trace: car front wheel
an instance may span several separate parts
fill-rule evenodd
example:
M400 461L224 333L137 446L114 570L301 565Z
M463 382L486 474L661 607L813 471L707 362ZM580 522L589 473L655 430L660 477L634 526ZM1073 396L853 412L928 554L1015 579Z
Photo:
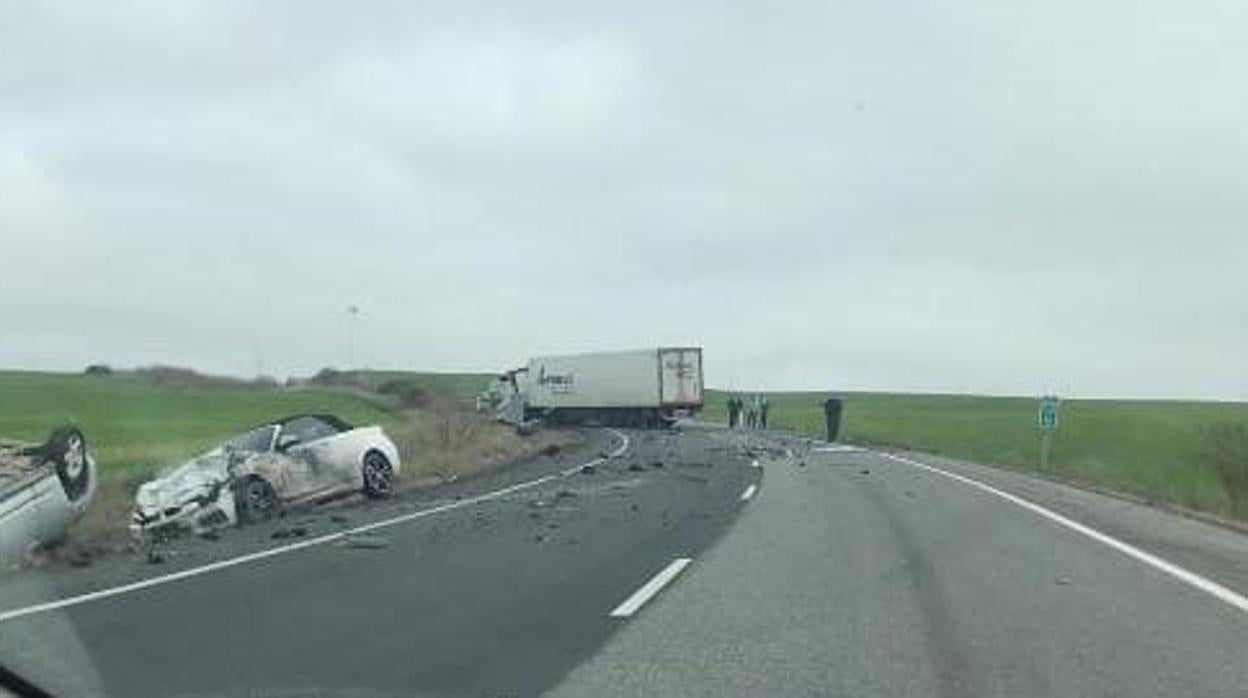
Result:
M366 496L374 499L386 497L392 492L393 484L394 470L386 456L378 451L373 450L365 454L362 467L363 485L363 491Z
M279 504L275 490L270 483L261 477L255 475L251 475L234 485L236 510L238 520L243 524L253 523L266 520L272 517L277 511Z

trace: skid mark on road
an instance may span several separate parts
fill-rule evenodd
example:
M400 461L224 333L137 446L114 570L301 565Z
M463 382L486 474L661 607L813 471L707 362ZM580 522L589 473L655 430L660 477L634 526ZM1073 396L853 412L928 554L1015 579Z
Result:
M976 694L966 682L971 675L968 653L944 581L930 556L925 553L925 547L917 537L916 530L904 517L892 498L887 497L875 481L854 479L853 481L871 504L875 513L880 517L900 553L906 569L912 595L922 618L924 630L931 640L923 645L930 648L930 658L934 665L941 696L951 698Z
M288 553L347 539L359 535L395 526L450 511L493 500L580 472L582 468L595 466L623 454L630 446L629 437L622 432L610 429L622 442L615 450L606 455L557 473L457 501L382 520L314 538L171 573L61 599L0 612L0 623L45 612L57 610L105 599L258 561Z
M968 477L957 474L911 459L886 453L878 453L882 457L927 471L967 485L1010 502L1050 520L1057 524L1116 550L1144 564L1162 572L1193 588L1208 594L1242 612L1248 613L1248 598L1218 583L1118 539L1029 501Z

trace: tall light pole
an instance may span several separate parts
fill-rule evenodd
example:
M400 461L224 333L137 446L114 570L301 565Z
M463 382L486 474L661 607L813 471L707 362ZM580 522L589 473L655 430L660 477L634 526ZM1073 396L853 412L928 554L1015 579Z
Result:
M355 368L356 359L355 354L355 341L356 327L360 310L357 305L352 304L347 307L348 318L349 349L349 353L347 370L351 370Z

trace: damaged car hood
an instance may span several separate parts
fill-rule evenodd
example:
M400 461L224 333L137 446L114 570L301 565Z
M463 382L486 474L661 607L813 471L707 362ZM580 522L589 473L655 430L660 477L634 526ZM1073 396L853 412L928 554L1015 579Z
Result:
M219 447L177 467L157 479L142 484L136 494L136 505L143 513L152 513L168 508L177 507L200 500L208 501L215 500L219 488L228 485L232 478L230 465L231 459L239 457Z

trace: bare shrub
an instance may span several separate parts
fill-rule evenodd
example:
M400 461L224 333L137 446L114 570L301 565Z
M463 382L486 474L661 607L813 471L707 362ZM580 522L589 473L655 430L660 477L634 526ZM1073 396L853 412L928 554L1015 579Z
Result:
M1206 439L1209 458L1214 465L1227 493L1233 515L1240 518L1248 518L1248 425L1233 423L1219 423L1207 428Z

